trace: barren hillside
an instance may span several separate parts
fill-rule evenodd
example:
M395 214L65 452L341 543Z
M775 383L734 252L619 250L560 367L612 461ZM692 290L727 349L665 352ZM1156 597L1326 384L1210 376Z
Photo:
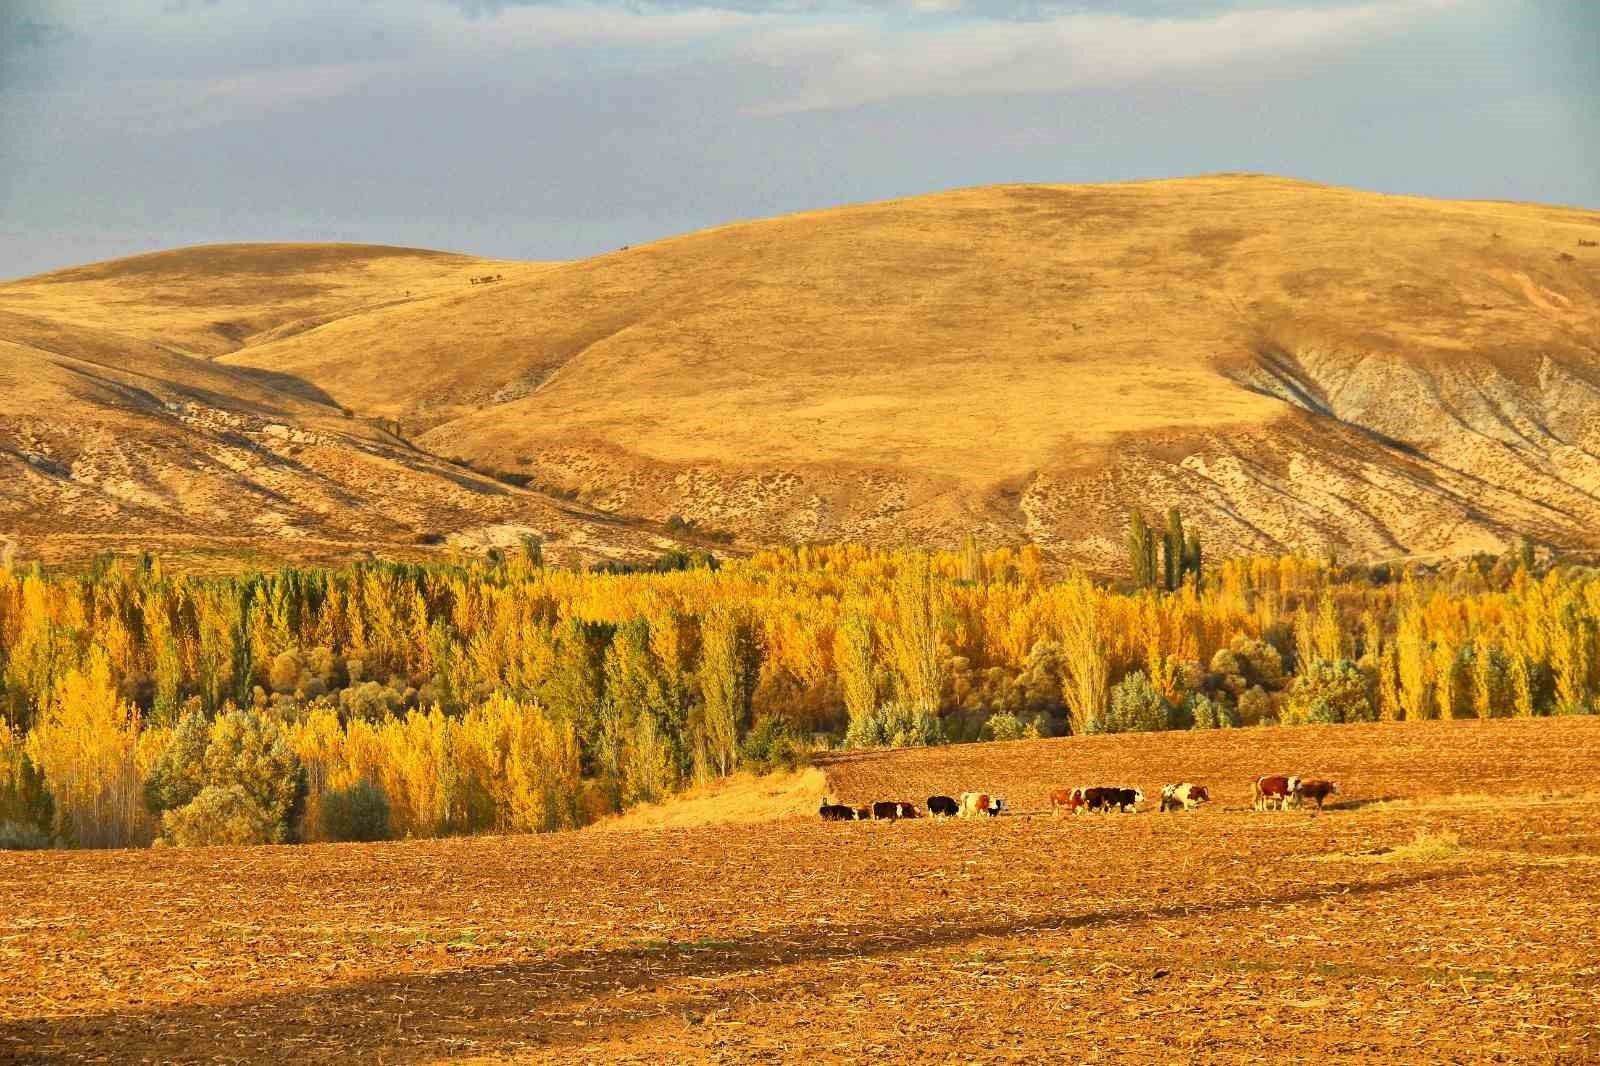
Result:
M1214 177L1100 186L1007 186L967 190L733 225L569 264L506 264L401 250L343 249L297 267L281 246L211 250L157 284L147 257L0 286L0 311L214 360L196 374L238 373L271 402L344 407L360 418L391 419L421 450L557 486L630 523L681 514L756 542L797 539L951 542L970 529L991 542L1033 539L1057 556L1113 563L1129 509L1180 506L1218 551L1330 548L1366 558L1500 549L1525 532L1557 547L1591 546L1600 511L1600 214L1570 209L1383 196L1264 176Z

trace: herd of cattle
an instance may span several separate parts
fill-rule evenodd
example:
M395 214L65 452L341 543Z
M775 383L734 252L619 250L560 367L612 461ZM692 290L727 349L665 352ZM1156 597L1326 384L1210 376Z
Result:
M1341 793L1338 782L1282 774L1261 776L1251 783L1254 810L1289 809L1313 800L1320 811L1327 798ZM1085 811L1102 813L1136 811L1145 796L1139 788L1111 786L1083 786L1050 791L1049 798L1052 813L1078 814ZM938 795L927 797L925 812L932 817L996 817L1007 809L1005 797L988 792L963 792L957 797ZM823 821L896 820L921 817L917 805L902 801L880 801L858 807L824 800L818 810ZM1192 810L1212 800L1205 785L1187 782L1163 786L1160 797L1159 811Z

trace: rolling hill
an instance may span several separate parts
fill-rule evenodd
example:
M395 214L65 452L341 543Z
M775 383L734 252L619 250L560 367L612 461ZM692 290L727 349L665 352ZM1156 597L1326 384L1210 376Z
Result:
M61 458L81 429L139 422L122 446L192 453L194 429L163 405L191 403L334 440L293 458L305 468L269 487L296 507L250 499L243 528L252 535L262 520L344 541L543 525L553 510L589 545L617 538L640 552L659 542L660 522L677 513L751 543L842 538L949 543L971 530L990 543L1035 540L1053 556L1113 566L1129 509L1180 506L1216 551L1292 549L1370 557L1500 550L1525 533L1556 547L1593 546L1600 495L1600 213L1552 207L1384 196L1271 177L1224 175L1115 185L986 187L736 224L566 264L492 262L411 250L324 246L230 246L141 257L0 285L0 332L31 392L0 399L0 485L14 514L46 482L67 524L78 524L93 491L99 521L136 529L185 502L185 489L130 470L111 488L111 449L83 469ZM481 495L449 458L579 495L585 506L497 485L516 502ZM106 382L112 364L165 382L155 407ZM207 514L224 519L231 475L217 469Z
M80 560L104 551L157 550L196 566L236 567L242 559L316 561L342 559L370 552L426 557L448 538L468 548L518 544L523 533L542 533L557 558L573 562L652 556L675 539L578 504L504 483L419 451L381 424L361 419L307 382L270 371L222 365L209 357L399 300L472 284L470 277L538 272L538 264L502 264L429 252L345 246L221 246L162 253L51 274L0 287L0 551L50 562Z

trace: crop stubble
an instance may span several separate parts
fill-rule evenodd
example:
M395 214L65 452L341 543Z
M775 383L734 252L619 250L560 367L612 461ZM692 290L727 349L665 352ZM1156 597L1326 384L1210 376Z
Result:
M1585 1062L1600 1056L1594 1018L1600 991L1600 831L1593 788L1600 757L1600 721L1571 719L1104 738L976 746L843 760L827 768L840 799L908 798L990 784L1020 808L1039 807L1044 786L1105 780L1155 789L1163 778L1207 779L1222 802L1194 814L826 825L808 820L753 826L282 848L8 854L1 859L0 1054L24 1061L261 1060L425 1062L448 1058L545 1061L1086 1062L1290 1061ZM1284 768L1360 782L1327 813L1257 814L1243 809L1253 773ZM1457 834L1461 850L1427 862L1398 861L1390 851L1420 831Z

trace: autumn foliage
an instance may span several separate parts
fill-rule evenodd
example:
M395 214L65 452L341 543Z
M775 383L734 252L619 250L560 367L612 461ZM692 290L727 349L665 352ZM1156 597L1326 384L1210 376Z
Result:
M719 568L607 574L546 569L535 555L432 567L384 563L217 578L167 574L158 560L107 561L83 574L0 568L0 815L37 822L60 843L89 846L298 840L383 833L397 837L564 829L749 765L792 763L797 750L821 744L915 744L1134 729L1591 713L1600 684L1600 581L1583 569L1535 573L1524 560L1485 558L1425 573L1333 565L1296 557L1224 560L1199 575L1184 565L1172 530L1174 588L1110 588L1076 572L1047 580L1035 548L931 554L840 546L772 550Z

